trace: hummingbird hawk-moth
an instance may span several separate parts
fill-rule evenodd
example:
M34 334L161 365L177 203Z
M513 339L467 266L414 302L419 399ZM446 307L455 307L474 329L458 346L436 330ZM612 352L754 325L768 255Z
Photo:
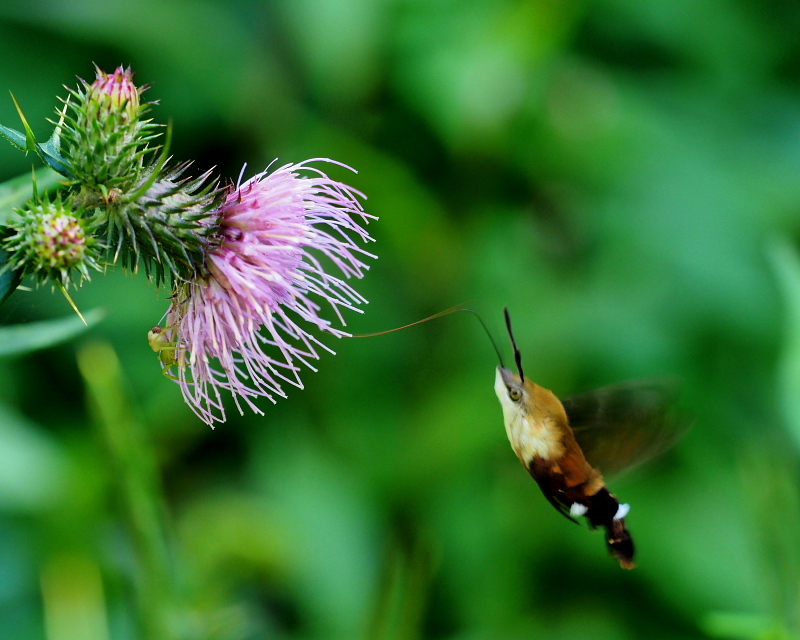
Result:
M635 545L624 521L630 505L621 503L607 489L602 473L616 473L654 456L668 448L687 427L687 422L674 408L677 392L676 386L663 381L632 381L609 386L561 400L552 392L534 383L523 374L521 355L514 338L507 308L505 318L514 353L518 374L500 364L496 370L495 390L502 406L506 431L513 450L523 465L537 483L548 501L565 517L577 523L576 517L585 516L591 528L604 528L609 551L624 569L634 568Z
M636 380L608 386L561 400L552 392L534 383L523 375L521 356L513 334L509 312L505 309L506 326L511 340L518 374L504 366L501 353L482 318L473 311L460 305L392 330L354 336L373 337L401 330L459 311L465 311L474 315L484 328L500 360L495 379L495 391L502 406L507 436L516 455L539 486L547 500L564 516L577 524L577 517L586 517L591 528L605 529L608 549L624 569L634 568L635 547L624 518L631 507L621 503L607 489L603 474L615 474L632 467L664 451L676 441L689 426L685 416L675 409L678 392L675 382L660 380Z

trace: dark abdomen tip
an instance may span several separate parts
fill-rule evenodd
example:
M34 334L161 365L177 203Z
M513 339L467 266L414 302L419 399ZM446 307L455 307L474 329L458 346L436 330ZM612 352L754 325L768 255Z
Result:
M621 568L630 569L636 567L633 560L635 553L635 548L632 537L626 527L624 517L616 518L620 508L620 504L614 496L604 487L588 500L588 510L586 514L592 527L603 527L606 531L608 548L610 552L620 564Z
M621 567L625 569L631 569L635 567L634 559L635 549L634 544L631 536L626 527L623 519L612 519L610 527L606 527L608 538L607 542L609 550L613 556L617 559Z

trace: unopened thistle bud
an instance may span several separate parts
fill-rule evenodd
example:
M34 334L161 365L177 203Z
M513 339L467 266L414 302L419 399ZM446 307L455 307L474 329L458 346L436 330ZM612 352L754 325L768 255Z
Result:
M156 137L154 124L149 120L141 119L149 107L148 103L141 104L140 95L147 87L136 87L131 70L120 67L114 73L108 74L98 69L96 80L90 84L82 79L78 90L72 90L59 113L58 123L61 151L68 161L76 182L88 192L103 195L116 188L124 188L141 181L145 156L149 150L148 143Z
M100 119L104 120L114 113L118 113L121 119L132 120L138 116L141 88L137 87L133 81L133 75L130 68L124 69L120 66L111 75L97 69L97 79L90 85L87 98L90 114L93 110Z
M98 247L96 240L85 230L85 221L73 215L60 201L31 204L28 209L17 210L18 218L8 224L9 233L0 245L10 254L8 268L21 271L23 275L31 275L41 284L60 284L66 289L78 274L78 284L89 277L89 269L100 270L97 260Z

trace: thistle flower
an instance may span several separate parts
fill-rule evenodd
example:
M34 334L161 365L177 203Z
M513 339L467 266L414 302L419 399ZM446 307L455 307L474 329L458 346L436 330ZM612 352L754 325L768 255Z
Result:
M230 391L241 414L243 404L257 413L264 414L252 400L262 396L274 402L277 397L285 397L284 382L302 389L299 373L301 364L313 370L310 360L317 359L319 348L331 351L308 331L309 325L338 337L348 335L321 316L323 302L343 326L341 309L355 309L366 301L344 279L362 277L367 267L361 258L372 257L355 243L372 240L360 223L374 217L364 212L358 199L360 192L333 180L307 162L283 166L270 174L266 171L228 191L218 217L218 243L206 255L207 273L177 287L166 317L166 328L156 327L150 334L150 344L159 354L166 374L174 367L185 399L198 416L210 426L226 418L220 390ZM338 271L344 278L332 275L328 271Z
M86 229L86 221L75 215L59 199L52 203L44 201L16 211L18 217L8 223L9 234L2 242L2 248L10 253L8 264L9 268L22 270L23 274L35 276L39 284L59 282L66 290L77 273L79 279L78 284L89 277L89 269L102 270L97 261L100 247L94 238Z

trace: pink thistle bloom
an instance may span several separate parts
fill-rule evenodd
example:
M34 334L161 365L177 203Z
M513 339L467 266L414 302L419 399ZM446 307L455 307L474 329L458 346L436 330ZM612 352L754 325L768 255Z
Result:
M332 179L308 162L286 165L269 174L266 170L237 187L232 187L219 211L220 243L206 255L207 275L182 286L173 297L163 333L151 334L151 346L160 353L164 368L177 367L177 379L187 403L203 421L213 427L213 422L226 420L220 389L230 391L241 414L243 404L264 415L252 400L261 396L275 402L276 397L285 397L283 382L301 388L300 364L314 370L309 360L318 359L318 348L333 352L306 330L310 326L338 337L349 335L321 316L323 305L344 325L341 309L355 309L367 302L345 280L362 277L368 267L361 259L372 256L355 243L373 240L361 225L374 217L366 214L357 198L364 195Z

